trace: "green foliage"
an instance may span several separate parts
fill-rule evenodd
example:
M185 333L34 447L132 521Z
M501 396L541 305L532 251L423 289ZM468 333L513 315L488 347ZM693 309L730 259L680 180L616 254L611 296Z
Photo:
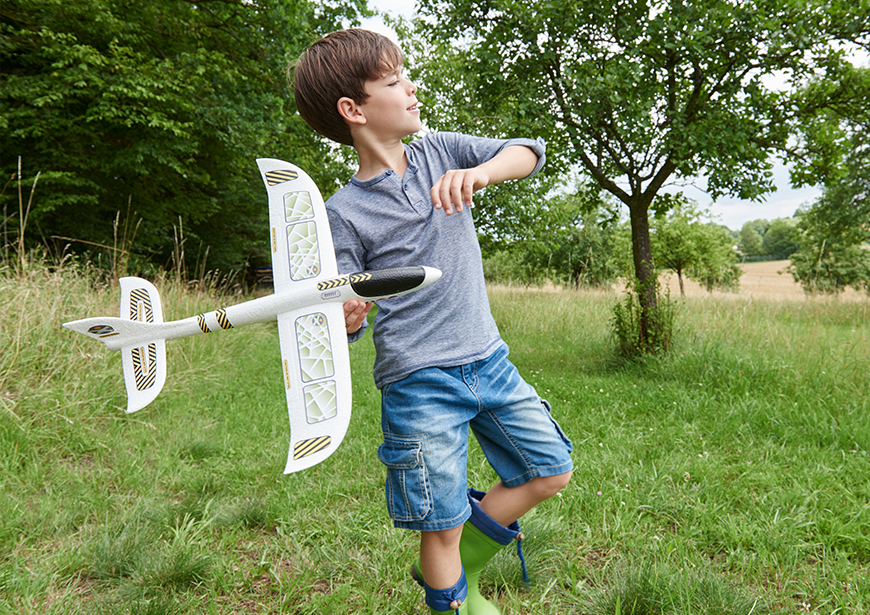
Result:
M789 258L799 247L798 219L794 218L779 218L772 221L761 219L747 221L743 226L739 234L739 250L745 257L766 257L771 260L781 260Z
M789 258L799 248L798 237L797 220L793 219L775 219L771 223L764 235L762 244L765 254L771 255L774 260L781 260Z
M592 217L581 227L573 227L559 230L553 237L548 252L539 255L540 263L546 257L546 268L552 278L575 289L583 287L609 287L618 278L618 272L613 254L613 233L608 229L603 229L594 222Z
M58 254L70 242L75 250L88 251L95 244L112 245L113 222L119 211L135 219L137 252L162 266L170 260L176 233L184 231L191 268L196 254L208 250L209 266L227 271L267 257L265 196L255 162L256 157L284 157L307 169L327 194L333 190L339 165L331 151L298 119L284 74L287 64L315 35L338 27L342 19L354 17L364 2L353 1L338 8L316 7L314 3L268 0L252 3L223 0L201 3L173 0L161 2L121 3L108 0L10 0L0 14L0 142L0 173L6 179L15 172L20 158L25 179L40 173L40 185L31 211L32 241L43 240ZM2 198L5 217L14 196L8 191Z
M748 256L760 256L766 254L763 243L764 235L770 225L769 221L762 219L748 221L744 224L740 232L739 247L742 253Z
M420 95L431 112L428 121L437 128L489 126L500 134L542 135L548 140L550 159L564 161L548 171L560 175L574 164L628 208L632 229L633 277L648 286L655 283L655 267L650 238L649 210L663 186L675 177L692 178L704 172L713 198L727 194L754 200L773 189L770 156L789 151L790 138L804 130L803 122L827 109L823 95L810 98L802 87L821 81L838 91L837 107L860 106L862 90L839 87L853 76L841 43L865 43L870 32L870 8L866 3L704 0L700 2L595 1L579 3L562 0L423 0L420 4L421 18L407 41L419 79L426 86ZM773 88L768 77L787 73L791 89ZM815 157L821 168L830 168L837 156Z
M483 259L484 276L488 283L501 284L541 285L546 282L546 277L532 257L531 253L519 250L502 249L491 253Z
M654 309L648 309L649 302L641 300L642 287L637 284L627 291L622 301L615 303L612 309L611 330L616 341L618 354L622 357L631 361L641 360L651 355L664 354L670 349L674 338L678 313L676 303L671 300L668 293L662 294L655 288Z
M614 257L614 231L618 213L611 203L602 198L596 189L587 185L573 194L561 194L550 197L548 203L555 211L568 212L569 216L563 216L561 223L552 224L538 233L534 242L530 245L527 260L531 260L539 271L549 279L576 289L583 287L609 287L619 276L618 262Z
M845 245L833 240L829 246L826 239L808 234L802 238L802 248L791 256L790 270L796 282L800 283L806 292L812 294L837 294L849 287L870 292L870 251L865 246L855 245Z
M868 115L867 99L870 95L870 69L846 63L835 68L829 65L799 91L800 103L803 108L802 119L803 129L796 148L800 155L793 159L794 164L791 173L792 183L798 186L809 185L834 186L843 181L855 181L849 167L854 167L856 157L866 156L866 152L855 149L855 139L866 142L866 137L860 137L862 133L866 134ZM857 11L866 11L866 3L860 2L853 8ZM836 79L828 78L834 70L839 74ZM866 50L866 33L863 44Z
M488 188L475 207L475 219L479 231L487 279L494 282L516 282L524 284L537 284L547 280L577 288L581 286L608 286L618 275L613 257L612 228L616 220L616 213L593 186L582 185L572 193L565 192L553 178L544 178L518 190L516 186L504 185Z
M860 129L851 136L852 149L844 166L841 177L827 186L822 196L800 216L797 227L800 249L791 255L791 270L795 280L801 283L807 292L835 294L849 286L870 291L870 251L867 243L870 238L870 144L867 129Z
M678 276L681 294L685 296L683 276L700 281L709 291L716 288L736 291L741 271L737 265L737 256L733 249L731 236L720 226L702 222L700 218L708 212L698 211L693 204L681 196L675 199L676 203L662 213L655 216L652 222L652 244L655 261L659 267L671 270Z
M526 247L533 246L548 237L554 230L573 223L586 203L582 196L575 198L553 198L553 193L561 188L559 181L541 174L527 180L506 182L485 188L474 199L474 217L484 255L497 250L512 249L519 245Z
M481 122L498 125L503 133L533 132L546 134L552 150L564 151L601 185L631 207L648 205L670 174L692 177L705 169L713 196L727 193L753 199L772 189L769 154L784 149L793 123L809 112L796 98L795 105L786 105L789 94L768 88L763 77L783 70L794 74L795 84L818 81L816 69L823 66L826 83L848 78L851 67L835 44L842 40L862 40L867 34L864 4L798 5L782 1L774 5L708 0L700 3L624 2L615 11L611 3L532 2L461 0L425 0L421 6L418 39L407 42L415 52L415 66L431 100L435 125L470 126ZM615 183L627 174L626 184Z

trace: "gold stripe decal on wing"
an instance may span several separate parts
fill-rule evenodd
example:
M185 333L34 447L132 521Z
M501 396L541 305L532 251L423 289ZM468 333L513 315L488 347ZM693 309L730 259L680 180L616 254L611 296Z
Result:
M150 344L146 347L141 347L133 348L131 352L131 357L133 362L134 376L137 390L142 391L151 387L155 384L157 373L157 349L155 344Z
M285 385L286 389L291 389L291 383L289 371L288 361L284 359L283 364L285 381Z
M297 179L298 175L296 171L287 169L285 170L279 170L269 171L265 173L265 177L269 186L274 186L279 184Z
M215 316L217 321L221 328L225 330L232 329L233 326L228 319L225 308L215 312Z
M153 311L150 297L145 289L137 288L130 291L130 320L134 320L142 322L153 323Z
M211 331L208 326L204 315L201 314L197 316L197 321L199 326L203 333L210 333Z
M331 436L324 436L297 442L294 447L294 460L298 460L316 453L328 447L331 442Z
M275 227L271 228L272 250L273 252L277 252L277 232Z
M349 284L350 280L346 277L341 277L323 281L318 283L317 287L319 291L323 291L335 288Z
M350 276L351 283L356 283L368 281L372 278L372 274L366 273L357 273L359 274L354 274Z

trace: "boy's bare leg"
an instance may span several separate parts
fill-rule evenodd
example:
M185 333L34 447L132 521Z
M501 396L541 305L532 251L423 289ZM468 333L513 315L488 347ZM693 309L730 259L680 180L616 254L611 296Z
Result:
M493 519L505 527L518 520L536 505L552 497L568 484L572 471L562 474L549 477L538 477L520 486L508 488L498 481L487 493L480 504L482 510Z
M462 526L447 530L439 531L421 531L420 564L426 584L431 588L442 589L450 588L459 580L462 570L459 549L459 543L462 532Z

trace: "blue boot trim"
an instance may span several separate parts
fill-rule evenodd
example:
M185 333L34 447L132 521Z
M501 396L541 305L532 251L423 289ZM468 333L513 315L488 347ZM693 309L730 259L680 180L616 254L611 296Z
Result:
M432 610L442 612L451 610L450 603L457 600L461 603L467 599L468 587L465 573L463 568L460 578L454 586L444 589L433 589L424 582L423 585L425 592L425 602Z
M484 512L479 503L487 493L468 489L468 499L472 509L472 513L469 520L473 525L487 536L499 544L506 546L516 539L517 543L517 553L520 560L523 574L523 582L528 584L529 580L526 564L521 547L522 542L520 526L518 520L506 527L497 522Z

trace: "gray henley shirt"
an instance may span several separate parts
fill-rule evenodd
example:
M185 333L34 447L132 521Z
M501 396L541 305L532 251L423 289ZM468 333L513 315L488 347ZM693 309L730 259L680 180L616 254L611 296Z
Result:
M421 368L456 366L486 358L503 343L491 314L484 279L480 250L470 208L449 217L432 205L430 188L448 170L476 167L511 145L528 145L538 156L538 163L530 176L536 174L546 161L544 140L519 139L497 140L440 131L410 142L406 147L408 166L403 177L391 169L365 182L352 177L350 183L334 194L326 203L340 273L347 274L366 270L408 266L430 266L442 270L442 278L433 285L406 295L379 302L373 332L376 354L374 377L378 389ZM362 329L348 339L354 342L364 334Z

